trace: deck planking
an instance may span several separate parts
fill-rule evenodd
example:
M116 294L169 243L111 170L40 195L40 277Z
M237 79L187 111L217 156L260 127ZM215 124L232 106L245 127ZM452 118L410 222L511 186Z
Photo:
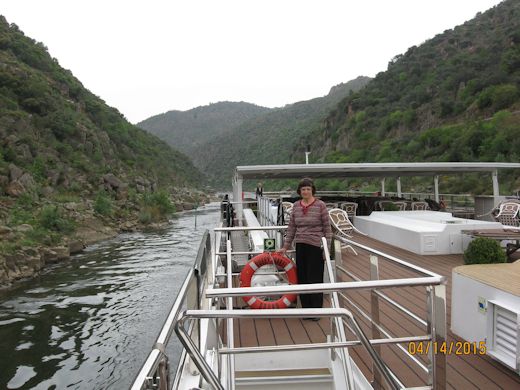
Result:
M330 329L329 320L325 319L316 322L293 319L242 319L234 321L235 337L235 347L282 345L325 342ZM475 355L465 356L452 354L447 356L447 389L520 389L520 377L503 365L487 356ZM464 263L461 255L419 255L361 235L355 235L355 241L446 277L446 310L448 330L447 344L462 340L450 331L451 315L451 269ZM381 349L383 359L407 387L427 385L427 374L395 345L383 345ZM380 311L380 324L395 337L426 334L426 327L400 312L382 299L379 299ZM421 318L426 319L426 287L407 287L405 288L385 289L384 293ZM351 251L343 250L342 261L337 263L364 280L369 280L369 254L362 250L358 250L358 256L353 255ZM380 259L379 263L380 279L391 279L417 277L417 273ZM367 378L372 379L372 362L366 350L361 345L349 349L350 354L360 369ZM370 314L370 291L354 290L345 294L360 308ZM371 325L346 299L340 298L341 305L351 310L367 337L372 337ZM347 274L337 271L338 281L353 281ZM414 356L424 364L428 364L427 356L423 355ZM347 338L353 340L357 338L347 329Z
M447 356L447 384L449 388L460 389L520 389L520 377L503 365L487 356L477 355L458 355L452 354ZM361 235L355 235L355 241L447 277L446 293L447 327L447 342L464 341L450 331L451 315L451 298L452 268L463 264L462 255L435 255L427 256L419 255ZM425 330L422 325L397 311L380 299L380 321L394 336L402 336L405 329L409 334L425 334ZM425 295L425 288L417 287L410 287L402 289L384 289L387 295L423 319L426 318ZM358 257L344 251L342 258L344 267L366 280L369 279L369 269L368 254L360 250ZM380 279L414 277L414 273L385 261L380 260ZM365 311L370 312L370 295L357 292L354 298L356 304L362 307ZM360 367L371 366L370 360L367 355L353 354L353 358ZM360 316L356 316L366 334L371 335L371 328L367 321ZM339 272L338 280L352 280ZM409 367L413 368L410 358L406 357ZM393 360L388 364L392 368L396 364ZM394 351L395 356L399 356L399 351ZM404 377L405 386L409 384ZM426 361L423 355L421 361ZM358 313L353 309L354 315ZM404 353L400 354L405 357Z

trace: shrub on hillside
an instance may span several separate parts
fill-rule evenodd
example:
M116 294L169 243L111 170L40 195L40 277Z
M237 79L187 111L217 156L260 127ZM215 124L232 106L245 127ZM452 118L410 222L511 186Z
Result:
M506 262L507 258L505 253L498 242L489 238L478 237L469 244L468 247L464 253L464 260L465 264L477 264L500 263Z
M40 212L38 219L38 225L46 229L62 233L71 233L74 229L74 225L72 221L64 216L56 206L44 206Z
M138 220L139 218L140 223L145 224L145 225L151 223L153 219L153 217L149 209L145 208L146 209L142 209L139 213Z
M96 197L94 203L94 211L99 214L105 216L109 216L112 214L113 208L111 199L103 192L99 192Z
M152 208L156 208L160 215L167 216L175 212L175 206L172 204L168 195L165 191L159 191L145 197L145 205Z
M143 206L139 214L139 221L144 224L147 224L153 222L157 222L165 219L176 211L174 206L171 202L167 192L163 191L159 191L155 193L145 195L143 202Z

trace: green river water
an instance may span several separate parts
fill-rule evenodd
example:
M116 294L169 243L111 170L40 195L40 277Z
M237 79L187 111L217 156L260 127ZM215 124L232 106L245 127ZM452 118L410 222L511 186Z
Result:
M9 291L0 294L0 389L127 389L149 352L184 279L195 258L204 230L213 228L219 220L219 204L212 204L190 212L179 213L170 227L160 232L123 234L112 240L92 246L68 262L48 268L38 277L19 284ZM178 343L174 335L168 352L175 365L180 353Z

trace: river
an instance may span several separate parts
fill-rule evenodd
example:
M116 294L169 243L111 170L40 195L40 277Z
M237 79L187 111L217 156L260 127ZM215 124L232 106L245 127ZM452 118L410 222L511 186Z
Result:
M123 234L114 239L90 247L82 253L73 257L71 261L48 268L38 277L18 285L0 296L0 389L127 389L151 348L190 266L194 260L204 231L215 226L219 219L219 204L211 204L194 211L179 213L168 228L160 232ZM172 361L178 360L179 350L172 335Z

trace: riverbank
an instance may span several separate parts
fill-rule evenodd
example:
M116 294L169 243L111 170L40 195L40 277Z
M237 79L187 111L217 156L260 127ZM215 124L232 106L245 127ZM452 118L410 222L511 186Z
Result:
M46 266L69 260L71 255L80 252L90 245L115 237L120 233L127 232L151 230L165 227L169 224L168 219L169 213L162 214L152 211L143 212L143 207L136 202L128 199L110 202L110 212L102 213L95 201L87 199L83 200L76 200L68 202L47 202L36 207L40 210L53 209L60 218L55 223L56 227L63 221L70 221L74 228L58 233L51 228L45 231L36 223L20 223L0 224L0 289L8 289L19 280L25 280L39 274ZM200 191L189 189L178 189L176 193L169 196L171 203L171 211L178 212L195 208L216 199L211 196ZM22 218L11 218L10 221L17 221L24 222ZM20 213L16 209L12 208L11 214Z

